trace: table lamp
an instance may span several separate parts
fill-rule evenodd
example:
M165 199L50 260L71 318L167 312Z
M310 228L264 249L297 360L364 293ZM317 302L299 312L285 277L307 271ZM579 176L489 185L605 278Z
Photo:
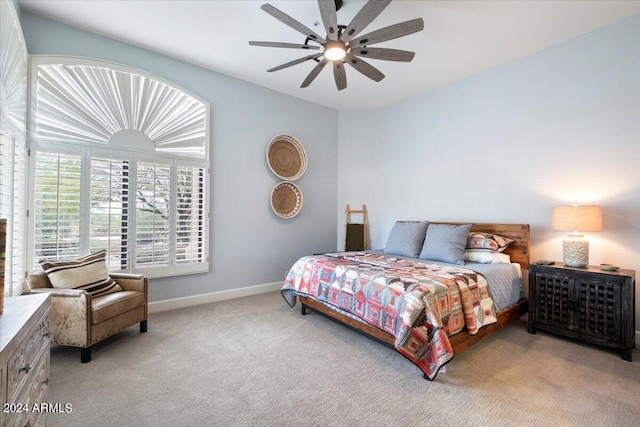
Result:
M589 263L589 243L580 232L602 231L602 217L601 208L597 206L579 206L575 204L572 206L553 207L552 226L552 230L557 230L572 231L563 242L563 261L565 265L572 267L587 267Z

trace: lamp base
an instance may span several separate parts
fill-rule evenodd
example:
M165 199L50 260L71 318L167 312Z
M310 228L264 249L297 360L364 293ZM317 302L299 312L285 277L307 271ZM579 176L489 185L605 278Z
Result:
M587 240L581 239L582 240L574 239L569 240L563 240L563 261L566 266L583 268L588 266L589 262L589 244Z

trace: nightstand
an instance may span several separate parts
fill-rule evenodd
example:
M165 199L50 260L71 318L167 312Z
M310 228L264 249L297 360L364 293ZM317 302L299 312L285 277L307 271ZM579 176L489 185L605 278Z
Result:
M599 267L575 268L559 263L552 265L539 265L535 263L529 265L529 309L528 332L534 334L538 329L618 350L624 360L631 361L634 344L635 312L635 270L602 271Z

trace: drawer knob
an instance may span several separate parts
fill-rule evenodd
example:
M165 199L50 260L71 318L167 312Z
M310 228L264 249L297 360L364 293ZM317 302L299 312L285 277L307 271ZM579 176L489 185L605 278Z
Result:
M24 371L27 375L31 369L31 365L30 367L28 363L26 366L20 368L19 371L19 372L23 372Z

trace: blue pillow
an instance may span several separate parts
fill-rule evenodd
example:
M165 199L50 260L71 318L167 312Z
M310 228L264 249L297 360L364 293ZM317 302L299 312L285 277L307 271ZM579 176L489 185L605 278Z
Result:
M464 255L465 247L471 224L460 225L446 224L430 224L427 229L423 247L418 258L428 260L460 265L464 265Z
M423 244L428 223L426 220L421 222L396 222L393 227L390 234L385 249L383 253L414 258L417 258Z

